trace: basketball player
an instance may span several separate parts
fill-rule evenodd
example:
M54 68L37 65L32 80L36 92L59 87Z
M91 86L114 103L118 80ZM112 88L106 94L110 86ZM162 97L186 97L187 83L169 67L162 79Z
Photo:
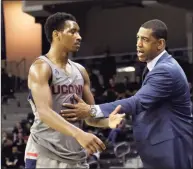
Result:
M30 90L29 101L35 115L34 125L31 128L31 133L25 151L25 160L26 168L88 168L88 164L86 162L87 154L91 154L96 152L105 150L105 146L101 140L91 133L87 133L80 129L81 121L78 121L70 123L63 118L60 114L63 103L73 103L74 99L73 98L74 94L84 99L85 102L92 105L94 104L94 100L90 90L90 83L88 75L84 67L68 59L68 52L75 52L80 48L81 37L79 34L79 27L75 19L72 15L64 13L57 13L48 17L48 18L45 24L45 33L48 40L51 44L50 50L45 56L41 56L35 60L29 71L28 82L28 86ZM91 117L96 115L92 113L89 118L86 119L87 124L98 127L109 127L113 128L122 121L124 115L112 113L109 119L95 119Z

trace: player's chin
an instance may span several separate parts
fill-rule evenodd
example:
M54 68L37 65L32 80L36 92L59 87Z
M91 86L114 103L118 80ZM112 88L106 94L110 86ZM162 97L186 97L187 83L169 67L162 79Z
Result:
M79 48L81 47L76 46L72 48L71 51L71 52L75 52L79 51Z

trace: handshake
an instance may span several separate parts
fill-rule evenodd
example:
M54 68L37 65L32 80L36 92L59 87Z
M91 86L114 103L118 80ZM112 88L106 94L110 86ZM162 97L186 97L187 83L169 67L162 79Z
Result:
M62 110L61 109L60 115L68 121L72 121L71 122L84 119L88 125L104 128L108 127L114 129L112 128L116 128L123 122L125 115L126 114L119 114L117 113L121 110L121 106L117 106L115 110L109 115L109 118L98 119L94 119L91 115L90 113L91 109L90 105L88 105L81 99L76 95L75 94L74 98L77 102L77 104L66 104L68 103L63 104L63 106L68 109ZM87 152L88 154L92 154L97 152L101 152L106 149L106 147L102 141L97 137L91 133L87 133L82 130L79 130L78 132L74 134L74 137L79 143Z

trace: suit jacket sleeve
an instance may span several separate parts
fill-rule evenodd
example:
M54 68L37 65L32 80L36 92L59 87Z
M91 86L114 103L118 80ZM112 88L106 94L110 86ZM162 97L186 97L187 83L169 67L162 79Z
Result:
M147 110L155 106L160 102L164 101L165 99L170 97L172 93L173 83L173 79L174 79L171 71L169 71L169 68L163 68L163 65L162 67L158 67L156 68L151 72L147 75L145 83L134 96L125 99L119 100L113 102L102 104L99 105L100 108L105 117L108 117L111 112L117 107L115 106L121 105L122 107L122 112L126 113L137 114L141 112L142 111Z

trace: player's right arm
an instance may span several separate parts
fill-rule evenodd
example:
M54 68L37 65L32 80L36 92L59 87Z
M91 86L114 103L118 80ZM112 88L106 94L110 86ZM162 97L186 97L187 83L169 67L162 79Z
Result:
M101 151L105 148L104 144L95 136L87 133L78 128L67 121L57 113L56 112L52 110L52 96L50 88L49 83L48 83L51 76L51 69L48 64L41 60L36 60L29 70L28 81L28 86L31 91L36 108L36 110L39 116L40 120L46 124L50 127L64 134L64 135L68 135L73 137L86 149L90 152L92 153L95 149Z

